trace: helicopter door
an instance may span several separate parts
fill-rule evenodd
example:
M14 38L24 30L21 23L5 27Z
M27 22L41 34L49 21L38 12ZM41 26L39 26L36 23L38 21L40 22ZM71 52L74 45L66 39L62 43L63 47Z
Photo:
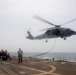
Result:
M60 34L60 30L58 29L53 29L55 30L51 33L54 35L59 36Z
M56 31L56 35L59 36L60 34L60 30L58 29L54 30Z

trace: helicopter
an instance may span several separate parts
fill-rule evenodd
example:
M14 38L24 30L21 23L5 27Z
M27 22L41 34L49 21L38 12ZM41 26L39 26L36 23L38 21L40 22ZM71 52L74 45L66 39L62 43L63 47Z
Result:
M41 30L45 30L47 31L42 34L34 37L30 32L31 31L27 31L28 36L26 38L31 40L35 40L40 39L38 40L45 39L46 39L46 42L48 42L47 38L48 39L53 38L59 38L59 37L64 39L65 40L67 39L65 38L72 36L72 35L76 35L76 31L73 30L69 28L64 28L60 26L67 24L76 20L76 19L74 19L65 23L61 25L57 25L50 22L38 16L34 16L34 18L35 18L48 24L54 27L43 29Z

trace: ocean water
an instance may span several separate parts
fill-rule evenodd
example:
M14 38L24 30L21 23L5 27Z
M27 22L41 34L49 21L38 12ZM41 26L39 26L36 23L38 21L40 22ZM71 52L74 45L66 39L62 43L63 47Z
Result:
M43 59L51 59L55 58L55 60L64 60L64 59L68 61L75 62L76 62L76 53L49 53L42 55L40 55L44 53L36 52L25 52L27 53L23 53L23 57L31 57ZM13 56L17 56L17 53L15 52L11 52L10 55ZM39 56L38 57L38 55L39 55Z

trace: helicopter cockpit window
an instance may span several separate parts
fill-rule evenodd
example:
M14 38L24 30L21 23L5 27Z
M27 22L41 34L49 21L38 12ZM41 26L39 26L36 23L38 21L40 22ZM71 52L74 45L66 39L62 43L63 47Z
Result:
M67 30L66 28L66 31L70 31L69 27Z

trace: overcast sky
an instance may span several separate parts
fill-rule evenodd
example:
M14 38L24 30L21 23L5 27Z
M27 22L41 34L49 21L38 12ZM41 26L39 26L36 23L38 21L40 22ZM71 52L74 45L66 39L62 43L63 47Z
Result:
M75 19L76 17L76 0L0 0L0 50L3 49L5 50L6 49L11 52L17 52L17 51L20 47L25 52L45 52L49 50L53 47L55 40L56 39L52 39L48 40L48 43L45 42L45 40L30 40L26 39L27 34L26 32L29 28L30 30L32 35L35 36L43 33L46 31L41 32L38 30L51 27L53 26L50 26L50 25L35 19L34 17L33 19L33 16L38 15L43 18L55 24L62 24L69 21L70 20ZM60 38L58 38L54 49L53 48L52 52L76 52L76 36L72 36L70 37L65 40L64 40ZM70 28L74 30L76 30L76 21L75 21L73 22L72 22L68 24L63 26L63 27Z

